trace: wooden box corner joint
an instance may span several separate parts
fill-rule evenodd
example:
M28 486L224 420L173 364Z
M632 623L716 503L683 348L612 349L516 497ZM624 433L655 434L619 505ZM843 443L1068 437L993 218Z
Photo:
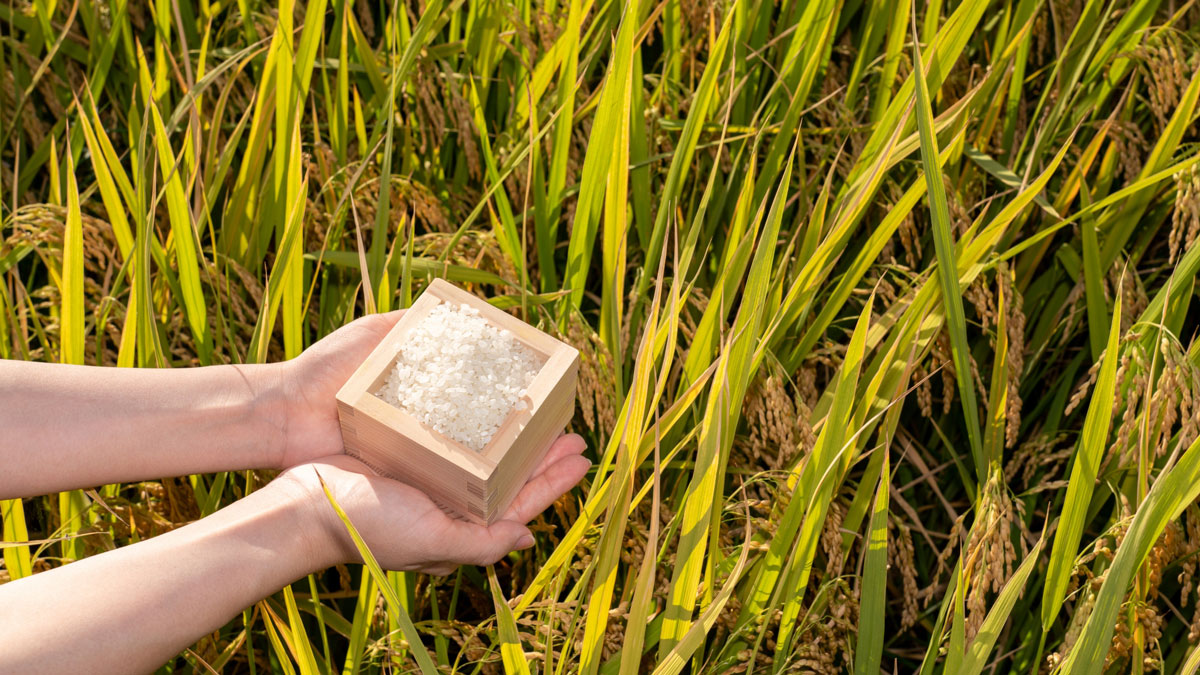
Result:
M574 414L579 351L443 280L435 279L343 386L336 396L343 439L347 453L365 463L378 473L419 488L443 508L473 522L490 525L501 517ZM487 445L478 453L425 425L413 417L376 396L393 367L408 332L438 305L443 302L474 307L488 323L511 332L517 339L546 360L525 393L525 408L511 411Z

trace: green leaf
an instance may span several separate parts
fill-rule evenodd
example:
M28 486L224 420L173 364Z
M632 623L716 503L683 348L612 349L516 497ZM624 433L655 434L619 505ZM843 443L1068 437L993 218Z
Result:
M436 675L437 670L412 621L392 586L388 582L386 573L381 568L365 542L322 478L318 475L325 495L349 533L377 589L382 592L388 607L389 615L397 619L403 636L408 643L421 671L425 675Z
M1104 356L1075 454L1065 500L1054 538L1044 589L1041 618L1043 630L1050 629L1064 601L1067 586L1074 567L1095 484L1100 462L1108 448L1108 439L1115 394L1115 375L1119 359L1121 300L1118 292Z
M715 42L709 49L707 62L692 99L684 125L671 157L671 163L664 183L659 193L659 203L649 244L646 248L643 275L637 287L637 296L644 294L652 277L651 266L657 264L667 231L667 224L674 215L677 203L692 164L702 128L709 116L718 93L717 78L726 68L725 57L733 28L734 12L727 12Z
M958 389L977 475L979 482L983 484L988 468L983 448L974 385L971 379L970 350L966 334L966 325L958 276L952 222L950 218L941 168L928 88L926 84L919 41L914 40L913 47L915 68L916 114L918 123L922 161L927 181L930 210L937 261L937 268ZM917 34L914 16L913 23L913 35Z
M1087 314L1092 361L1099 360L1104 349L1104 341L1105 325L1108 321L1107 304L1104 292L1104 271L1101 266L1097 228L1094 215L1090 213L1081 217L1080 225L1082 245ZM1082 206L1086 208L1092 205L1090 190L1086 182L1081 179L1080 197Z
M743 545L738 559L723 588L698 619L663 658L653 672L653 675L679 675L691 657L700 647L734 592L745 568L748 559L749 545ZM747 541L749 538L749 522L747 518Z
M1068 674L1101 672L1120 609L1124 603L1133 575L1142 565L1154 544L1170 522L1175 519L1200 496L1200 437L1183 454L1176 465L1158 477L1150 491L1138 509L1108 569L1094 606L1081 635L1069 654L1062 670Z
M302 621L291 586L290 585L283 588L288 618L288 625L290 636L290 642L298 664L301 675L316 675L320 672L309 640Z
M152 119L154 140L161 172L164 179L174 256L178 271L183 303L188 324L192 331L201 364L209 364L211 357L211 341L205 296L200 277L200 255L197 249L197 236L180 173L181 165L177 163L157 107L152 101L148 103Z
M776 241L789 191L792 163L788 162L756 245L737 316L718 359L701 424L695 466L681 504L682 528L667 606L664 611L660 655L664 658L690 629L708 543L708 536L714 520L715 486L723 484L726 462L747 388L755 374L754 353L763 332L763 312L775 260Z
M29 540L25 519L23 503L21 499L0 500L0 520L3 526L3 542L8 543L24 542ZM18 546L6 546L3 551L3 556L5 568L12 580L23 578L32 575L32 564L28 544Z
M868 531L860 597L861 601L858 630L858 644L855 652L854 675L877 675L880 671L885 632L885 619L888 594L886 585L888 534L888 499L891 482L887 447L879 449L883 457L883 465Z
M637 16L626 7L621 14L622 18L615 42L612 64L608 68L601 91L596 117L587 146L605 151L587 153L584 160L576 209L567 255L567 265L563 278L563 288L570 290L570 306L576 310L580 307L591 261L602 208L608 188L613 157L611 151L617 147L621 127L627 129L629 118L628 106L621 104L628 99L634 52L634 35L638 27ZM628 167L618 167L618 171L625 171ZM610 339L610 335L601 335L605 339Z
M967 650L966 657L960 669L955 671L969 675L979 675L987 665L990 654L1001 632L1008 623L1017 599L1024 593L1028 578L1039 561L1043 542L1039 540L1022 563L1005 584L996 598L992 603L987 615Z
M518 673L522 675L529 675L530 671L527 664L518 631L512 611L499 589L499 584L494 565L487 565L488 582L496 612L500 642L500 650L506 674Z
M67 161L66 174L66 193L67 209L63 240L62 268L59 289L62 304L60 362L70 364L83 365L85 345L84 246L79 192L76 182L75 171L69 150L65 155Z

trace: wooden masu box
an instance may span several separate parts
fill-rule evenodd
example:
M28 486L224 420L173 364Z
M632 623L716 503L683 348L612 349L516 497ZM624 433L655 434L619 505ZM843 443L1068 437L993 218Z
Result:
M343 386L336 396L343 439L347 453L367 464L378 473L421 489L443 508L476 523L491 524L501 517L574 413L579 351L443 280L435 279ZM513 409L483 450L472 450L438 432L375 395L388 378L408 332L437 305L444 302L475 307L487 322L512 332L515 337L546 360L526 392L524 409Z

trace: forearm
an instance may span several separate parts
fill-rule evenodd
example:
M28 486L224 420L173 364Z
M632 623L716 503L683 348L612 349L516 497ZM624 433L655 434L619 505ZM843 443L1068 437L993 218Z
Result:
M149 672L204 635L218 629L248 606L310 572L336 562L307 509L312 509L287 483L278 481L205 519L159 537L0 586L0 672Z
M286 420L277 365L223 366L172 370L103 368L0 360L0 480L0 498L33 496L72 488L213 471L272 467L278 465Z

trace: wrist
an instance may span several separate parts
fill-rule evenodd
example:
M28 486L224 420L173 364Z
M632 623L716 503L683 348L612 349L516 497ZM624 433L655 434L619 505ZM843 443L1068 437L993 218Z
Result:
M231 550L235 541L244 544L247 550L237 554L246 566L245 571L258 590L256 595L261 597L311 573L324 569L334 564L333 549L323 531L313 520L310 497L300 486L281 477L193 525L199 525L196 535L214 537ZM212 541L205 539L195 544L216 546Z
M352 540L325 492L315 466L308 464L286 470L265 488L275 490L286 503L295 520L296 543L301 556L310 561L311 570L325 569L336 564L358 561L358 556Z
M253 459L253 468L285 469L283 459L286 451L288 422L290 407L286 381L285 362L271 364L229 365L249 387L251 393L248 414L258 428L256 435L259 441L255 443L256 455Z

